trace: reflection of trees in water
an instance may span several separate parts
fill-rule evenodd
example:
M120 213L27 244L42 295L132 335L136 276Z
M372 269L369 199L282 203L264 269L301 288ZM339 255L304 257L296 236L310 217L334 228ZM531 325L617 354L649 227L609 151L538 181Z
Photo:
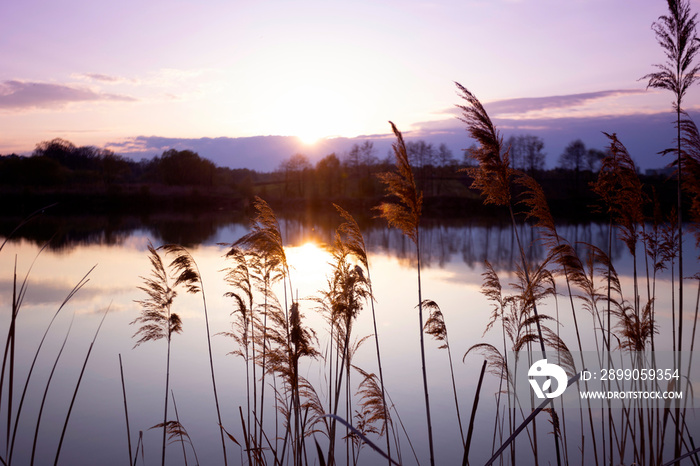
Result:
M426 220L421 225L421 248L425 265L431 267L442 267L459 256L470 269L480 268L487 258L496 270L513 270L513 260L518 251L511 224L497 219L484 219L472 221L460 219ZM397 229L389 229L379 223L368 221L361 226L369 252L386 252L402 261L409 263L415 259L414 247ZM289 245L300 245L311 239L318 242L328 243L332 240L336 224L331 221L317 221L306 224L298 219L282 219L280 222L285 243ZM558 229L560 236L575 246L578 252L583 252L582 243L591 243L607 251L607 225L592 223L559 225ZM524 242L528 259L533 262L543 262L547 252L539 239L537 230L527 225L519 225L519 233ZM613 246L613 260L618 259L624 252L623 245L617 240Z
M106 216L40 216L23 225L13 235L12 239L24 239L41 246L50 241L49 248L53 250L69 250L76 247L94 245L120 245L135 234L141 234L150 238L154 244L164 244L171 243L180 244L187 247L203 243L214 236L219 229L236 222L244 221L240 215L235 216L219 214L197 216L170 215L138 216L124 216L120 215ZM22 219L2 219L0 223L0 237L5 238L21 223Z
M94 245L121 245L134 233L146 234L155 244L175 243L188 247L211 241L220 230L234 224L247 224L246 218L239 214L222 214L196 215L159 215L148 217L124 216L40 217L25 225L15 234L15 238L23 238L42 246L53 237L50 248L57 250L66 250L77 246ZM471 269L479 268L487 258L496 270L513 270L513 258L517 252L515 239L510 223L493 218L477 219L425 219L421 224L421 248L425 265L429 267L443 267L449 262L460 258ZM314 214L310 212L302 212L293 216L283 216L279 220L285 244L296 247L310 241L329 244L333 241L335 229L342 221L336 214ZM358 218L368 250L372 252L385 252L407 263L415 260L414 248L400 231L386 228L385 224L371 218ZM558 225L559 235L573 244L591 243L607 251L607 225L590 223ZM527 225L519 225L520 233L529 260L540 263L547 253L537 237L537 230ZM0 235L6 237L18 224L19 220L0 221ZM613 250L613 261L623 254L623 245L616 240ZM226 240L232 242L239 238L231 238Z
M49 248L53 250L69 250L77 246L85 246L97 244L104 245L120 245L127 239L139 228L140 223L137 218L123 217L91 216L39 216L24 224L13 234L12 239L24 239L37 245L42 246L50 241ZM0 236L6 239L23 220L12 218L0 220Z

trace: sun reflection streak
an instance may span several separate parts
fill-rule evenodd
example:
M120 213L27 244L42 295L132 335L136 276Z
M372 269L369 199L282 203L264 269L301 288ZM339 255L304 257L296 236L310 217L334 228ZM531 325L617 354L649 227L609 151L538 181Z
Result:
M330 268L331 253L322 246L311 241L308 241L301 246L289 247L285 248L287 259L296 283L301 280L305 283L313 283L317 284L325 282L325 277Z

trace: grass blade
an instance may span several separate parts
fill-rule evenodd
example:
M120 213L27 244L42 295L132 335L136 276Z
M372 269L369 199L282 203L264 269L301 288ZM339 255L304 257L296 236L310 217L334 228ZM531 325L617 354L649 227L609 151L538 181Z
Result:
M62 431L54 463L54 466L57 466L62 446L70 417L85 370L92 350L100 330L109 310L109 306L104 314L96 331L85 358L72 398Z
M469 464L468 458L471 442L473 431L475 416L479 400L481 388L487 364L487 361L485 360L482 367L477 387L473 405L469 424L464 454L462 464L462 466L465 466Z
M130 460L128 464L133 464L133 458L131 441L130 434L129 418L128 414L127 399L125 387L125 382L123 369L122 358L120 353L119 358L121 381L123 396L126 422L127 436L129 455Z
M552 398L548 398L539 405L514 431L495 453L492 457L484 466L489 466L494 463L503 452L527 426L553 399ZM581 371L568 380L567 388L577 381L581 375Z
M330 417L341 423L351 430L354 434L359 436L369 447L376 451L382 456L393 464L400 466L402 466L394 460L389 457L384 451L370 440L354 427L344 419L339 416L331 414L326 414L325 417Z

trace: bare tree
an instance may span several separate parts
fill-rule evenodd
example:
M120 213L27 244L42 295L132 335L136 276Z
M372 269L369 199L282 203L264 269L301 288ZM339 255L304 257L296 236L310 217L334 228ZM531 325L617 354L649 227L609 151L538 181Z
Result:
M511 136L506 142L506 147L510 146L510 158L512 167L518 169L526 170L531 173L544 169L545 155L547 155L543 152L544 142L540 137L529 134Z
M284 173L285 179L285 193L289 194L290 185L295 184L297 185L297 195L301 197L304 193L303 188L303 173L312 167L307 157L302 154L298 153L293 155L288 159L282 162L280 169Z
M602 161L605 157L605 152L598 149L591 148L586 151L585 157L585 168L593 172L597 171Z
M455 161L454 156L452 152L445 143L441 143L438 148L437 155L437 164L442 167L445 167L450 165Z
M433 165L436 157L436 151L432 145L423 140L419 140L417 141L407 142L406 147L411 165L416 168L422 168L428 165Z
M573 170L577 172L584 168L586 161L586 147L582 140L578 139L569 143L559 158L559 166L563 168Z

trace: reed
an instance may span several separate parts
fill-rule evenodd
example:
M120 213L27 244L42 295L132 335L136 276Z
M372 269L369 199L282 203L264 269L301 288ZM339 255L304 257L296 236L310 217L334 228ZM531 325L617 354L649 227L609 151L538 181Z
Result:
M92 341L90 344L83 363L80 374L77 381L63 426L54 462L54 466L57 466L59 460L62 447L65 436L70 418L85 371L87 365L93 348L106 317L109 311L108 307L104 313L102 318L96 330Z
M51 381L55 372L57 366L66 344L73 324L75 315L73 315L68 331L67 331L61 346L57 354L46 384L41 400L39 412L37 416L31 455L30 464L33 465L35 460L38 436L42 415ZM7 464L11 463L12 454L10 453Z
M660 16L652 25L657 41L662 48L666 57L665 63L655 65L657 71L640 78L648 80L648 87L668 90L674 94L673 108L676 114L676 126L677 132L675 153L676 155L677 181L678 247L679 251L678 258L678 366L681 367L681 356L683 333L684 294L683 289L683 210L682 196L683 174L682 151L683 143L681 121L683 99L688 90L699 78L700 65L693 63L700 47L696 32L697 22L697 14L691 12L688 0L668 0L668 14ZM681 436L680 426L676 424L675 456L680 456L681 445L679 440ZM675 415L680 416L678 407Z
M451 353L447 329L442 311L436 302L431 300L423 300L424 307L430 312L429 316L425 323L424 328L425 333L431 335L436 340L443 343L438 348L447 350L455 405L455 409L461 438L464 445L466 448L466 441L463 430L454 373Z
M418 293L419 326L421 358L421 363L427 424L427 432L430 454L430 462L431 466L435 464L432 427L428 387L425 357L425 349L423 331L423 305L421 281L421 263L419 226L422 209L423 195L417 188L403 137L394 124L390 122L392 130L397 139L392 146L395 160L396 172L385 172L378 175L379 179L385 186L386 195L395 198L395 202L384 202L375 208L380 212L380 216L386 219L390 227L397 227L414 243L416 250Z
M526 258L525 251L519 235L513 207L513 197L511 191L511 184L518 171L510 168L509 148L504 146L502 137L483 106L476 96L459 83L455 83L459 93L465 104L456 106L462 111L460 120L466 124L468 133L478 142L478 146L470 151L470 156L477 162L477 166L463 169L473 178L471 188L479 191L484 199L484 203L507 207L519 251L520 261L518 268L525 280L522 288L528 295L525 310L533 312L534 318L531 323L537 327L537 338L530 340L528 344L539 344L542 358L546 358L545 343L537 306L537 300L533 299L532 291L540 285L532 281L530 266ZM555 430L555 447L559 452L558 439ZM533 422L533 437L537 436L536 426ZM537 462L537 450L533 451ZM557 457L557 464L561 459Z
M232 260L234 265L225 269L225 282L234 290L225 293L224 297L234 298L234 309L230 314L236 316L231 332L224 332L220 334L234 339L240 348L228 353L242 357L246 365L246 391L247 413L247 425L251 427L251 414L256 417L257 411L256 338L255 330L259 325L254 314L254 297L256 276L253 274L257 264L255 260L256 256L252 253L247 255L241 250L237 248L231 248L224 257L228 260ZM251 407L251 371L253 393ZM249 443L247 436L245 441Z
M383 410L386 419L388 419L389 410L386 401L383 371L381 359L381 355L375 308L370 270L365 243L361 232L359 226L351 214L346 211L334 203L334 206L345 220L338 228L338 232L344 236L344 242L348 249L360 262L363 265L366 272L366 281L369 292L369 301L371 306L375 345L379 375L379 382L382 394ZM389 433L387 431L386 436L387 455L391 463L391 446Z
M126 424L127 436L127 440L129 456L129 464L133 464L134 460L132 450L131 437L128 410L126 391L125 381L122 360L121 354L119 354L120 372L120 376L122 389L122 393L124 402L124 408Z
M11 464L13 456L18 427L29 386L40 353L46 339L55 321L61 312L69 302L89 281L88 276L92 273L96 265L91 268L71 290L55 312L45 330L35 352L24 383L13 426L7 463ZM14 305L17 310L13 314L13 320L17 319L27 288L27 281L34 264L31 265L20 288L19 293L15 293L17 299ZM14 339L14 331L15 329L11 323L10 330L10 334L7 340ZM39 252L39 255L49 245L46 243ZM2 377L0 377L0 395L2 392ZM11 379L8 385L12 386L13 383ZM14 285L16 288L16 279Z
M169 266L176 278L173 287L183 284L188 292L194 294L201 293L203 304L209 361L210 372L218 423L222 427L222 421L215 375L211 343L210 327L204 286L199 268L196 262L187 249L179 245L173 244L160 246L167 256L171 256L172 260ZM228 464L223 429L219 430L223 452L224 466Z
M170 375L170 358L171 340L173 334L182 332L182 322L178 314L172 312L173 301L177 294L173 288L160 255L149 241L148 247L151 269L151 277L141 277L145 285L138 288L147 294L147 299L135 301L141 308L141 315L131 322L132 325L136 324L140 326L133 337L138 339L133 348L147 342L165 339L167 344L166 361L166 373L163 422L161 426L163 430L162 439L162 448L161 465L165 466L166 439L168 420L168 398Z
M335 375L332 374L333 368L331 355L330 375L329 379L334 381L330 389L331 396L329 400L330 413L337 416L343 382L345 376L346 407L350 401L350 369L353 350L351 344L353 325L366 300L371 298L369 287L362 268L358 265L353 266L351 262L351 252L339 230L333 243L332 256L332 274L328 281L328 289L321 292L322 299L316 300L321 311L330 325L331 344L335 346L335 355L341 359L335 363ZM332 417L330 421L329 436L329 447L327 465L335 464L336 418ZM352 414L348 412L348 418L352 423Z
M288 276L288 266L278 222L273 210L263 199L256 197L254 204L256 214L253 220L250 233L245 235L232 244L230 250L240 249L248 255L255 254L255 271L260 278L260 286L263 297L261 335L259 334L260 339L262 372L260 384L260 400L259 427L256 421L253 435L257 436L256 444L261 445L263 439L266 377L267 373L268 341L268 317L271 312L270 300L276 300L272 293L272 285Z

